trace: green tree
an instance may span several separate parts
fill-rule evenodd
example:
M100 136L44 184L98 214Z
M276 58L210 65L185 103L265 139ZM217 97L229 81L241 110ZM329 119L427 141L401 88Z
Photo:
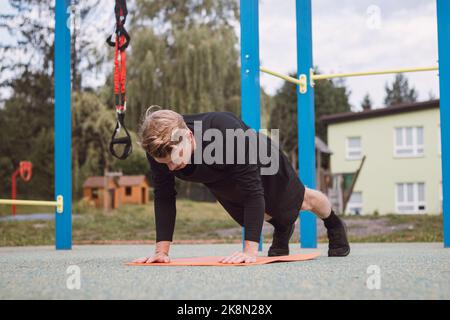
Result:
M99 0L71 0L71 4L70 9L71 13L70 17L71 37L71 73L72 91L78 92L87 87L89 85L83 80L97 73L99 69L104 63L105 57L104 51L99 51L98 42L93 38L92 34L103 34L105 29L104 26L92 22L98 18L99 14L105 14L98 10L104 10L104 7ZM113 5L110 6L112 10Z
M88 176L95 175L103 175L103 170L106 166L111 167L114 160L109 153L109 141L111 137L111 128L114 128L115 122L113 111L106 107L102 102L94 93L74 93L72 97L72 147L73 169L73 184L74 194L77 198L81 196L81 187L84 181Z
M135 9L131 13L129 33L132 35L131 50L126 51L129 55L127 62L128 77L127 94L127 124L132 130L136 130L146 109L151 105L157 104L181 113L197 113L211 111L231 111L239 115L240 105L240 74L238 62L237 39L234 29L231 25L232 19L237 19L237 6L235 0L209 1L158 1L136 1ZM111 106L114 104L112 92L112 77L110 76L104 90L107 104Z
M126 161L121 161L113 158L109 151L109 146L111 135L111 130L115 125L115 120L113 111L103 104L102 100L93 93L85 92L80 93L74 93L72 99L72 144L73 166L73 183L74 195L79 199L82 195L82 185L86 178L93 175L104 175L104 167L111 171L121 171L126 175L134 175L148 172L148 163L144 151L137 144L138 139L134 132L130 132L133 143L133 152Z
M361 106L364 111L369 110L370 110L374 107L373 106L372 100L369 94L367 93L364 97L362 102L361 105Z
M177 30L188 29L192 26L199 25L204 25L213 28L220 28L224 26L231 29L233 20L238 19L238 5L236 0L155 0L151 1L143 0L137 0L135 16L133 18L133 25L146 25L149 20L153 20L156 25L165 27L165 32L170 33Z
M273 108L275 107L275 102L273 97L269 95L262 89L261 90L261 128L265 129L270 128L270 120Z
M1 188L2 194L10 194L11 183L10 178L11 174L18 166L20 161L33 161L33 178L28 184L18 184L18 190L20 195L25 197L34 196L47 199L53 197L53 156L54 152L53 141L53 120L54 114L53 103L53 83L46 73L25 71L20 78L14 79L9 83L13 94L4 102L4 107L0 109L0 176L2 181Z
M437 98L435 94L431 89L428 93L428 99L429 101L436 100Z
M9 5L12 12L0 16L0 31L8 35L7 39L0 48L0 85L2 89L7 88L8 96L2 96L3 106L0 110L1 127L0 134L0 176L2 181L1 188L2 194L10 194L11 182L10 177L12 173L18 166L20 161L31 161L33 165L33 178L26 184L18 182L18 193L22 198L33 197L45 199L51 199L54 195L53 168L54 151L53 140L53 119L54 115L53 84L53 39L51 35L54 29L48 21L52 16L54 5L51 0L10 0Z
M390 106L403 103L412 103L417 101L418 93L415 88L410 88L408 80L403 74L397 74L394 81L391 85L386 84L385 89L386 95L384 101L386 106Z
M320 119L323 116L347 112L351 112L351 106L349 102L349 97L351 92L346 86L345 82L342 80L325 80L317 81L315 85L315 93L314 97L315 103L315 115L316 135L325 142L327 142L327 129ZM315 73L318 73L317 69Z
M297 91L296 86L286 82L278 91L274 97L274 107L272 111L270 122L270 127L280 129L280 145L284 151L288 154L293 164L297 165L296 157L298 145L297 132ZM320 120L322 116L350 111L350 105L348 99L349 93L343 82L334 82L330 80L317 81L315 85L315 123L316 135L320 137L323 141L327 141L326 132L326 128ZM295 77L295 73L290 75Z
M7 41L0 46L0 75L9 75L0 79L2 87L9 86L11 78L20 77L23 71L42 72L53 78L54 48L54 24L50 22L54 21L54 0L8 0L12 12L7 14L0 14L0 31L8 33ZM71 72L73 88L76 92L81 89L82 75L87 76L96 71L95 67L101 66L103 56L97 51L98 43L92 40L92 35L99 32L103 32L103 27L100 31L92 22L98 15L99 2L95 0L72 0L71 11L71 22L72 48L71 52L72 64Z
M54 26L49 22L53 18L54 8L54 1L48 0L9 0L9 5L12 9L12 13L0 15L0 30L9 34L7 45L1 46L0 51L0 71L7 71L14 76L20 76L21 73L28 70L39 71L50 76L53 70L54 42L52 35L54 32ZM6 79L2 79L2 86L7 86L10 82Z
M0 31L5 31L10 35L8 43L0 48L0 78L0 87L9 87L10 97L4 98L3 106L0 110L0 124L2 128L0 135L0 176L2 180L1 191L10 194L10 175L22 160L33 161L33 179L27 184L19 184L19 194L25 197L52 198L54 190L53 164L54 158L54 88L53 84L54 32L53 24L48 22L54 20L54 0L9 0L13 13L0 16ZM81 74L85 74L92 66L91 52L94 45L88 43L93 31L90 27L78 29L73 34L73 57L72 72L75 84L81 84ZM78 114L74 108L74 124L73 129L75 133L74 154L74 169L92 160L92 166L96 167L97 148L87 148L91 143L76 136L85 123L77 120ZM80 24L86 23L97 4L92 0L86 0L79 12ZM103 116L99 116L95 119L101 123L102 119L109 125L114 126L113 114L109 111L109 120ZM90 106L91 101L85 101L81 106L80 114ZM78 170L73 181L78 181ZM74 184L76 192L80 184ZM82 137L91 139L88 135Z

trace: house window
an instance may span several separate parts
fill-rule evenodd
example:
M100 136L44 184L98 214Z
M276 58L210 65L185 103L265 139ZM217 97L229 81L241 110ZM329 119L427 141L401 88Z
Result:
M126 196L131 196L132 194L132 188L131 187L127 187L126 186L125 191Z
M398 127L400 128L395 128L394 155L398 157L407 157L422 156L424 153L424 134L423 127Z
M351 196L347 205L347 212L353 214L358 215L362 214L362 192L353 192Z
M346 158L349 160L357 160L362 158L362 149L361 138L359 137L349 137L347 138L346 151Z
M98 188L92 188L91 192L92 198L93 199L98 199Z
M396 186L396 211L399 213L421 213L425 212L426 207L425 202L425 183L398 183Z

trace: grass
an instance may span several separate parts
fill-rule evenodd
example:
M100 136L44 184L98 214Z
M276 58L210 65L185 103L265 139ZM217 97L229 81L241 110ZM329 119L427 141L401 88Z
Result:
M16 213L19 214L41 213L51 213L53 212L53 208L49 207L37 206L16 206ZM12 214L12 206L6 205L0 205L0 217L9 216L13 215Z
M388 225L393 226L404 225L408 224L409 226L400 230L389 233L380 234L361 237L350 237L350 240L356 242L442 242L443 238L442 215L387 215Z
M146 205L127 205L107 213L100 209L86 208L79 204L74 205L73 234L73 243L94 243L100 241L106 242L111 241L150 241L155 239L155 227L153 203ZM187 200L177 200L177 217L175 231L175 240L200 240L197 235L201 234L201 240L210 240L216 238L212 230L231 228L236 227L236 223L231 218L217 203L200 203ZM54 245L54 221L5 221L0 223L0 246L49 245ZM27 211L21 213L40 212L51 212L51 210L41 211L33 210L32 206Z
M153 202L146 205L128 205L107 213L100 209L88 208L77 202L74 206L73 233L73 243L91 243L141 241L153 241L155 237L155 227L153 207ZM222 229L240 228L218 203L205 203L179 199L177 203L177 216L174 240L179 241L191 240L195 241L204 240L208 241L235 242L240 241L240 232L235 232L226 237L219 237L215 231ZM356 236L352 231L352 227L349 228L350 242L442 242L442 215L388 215L386 216L373 216L345 217L346 221L352 220L365 222L369 224L382 222L386 227L386 232ZM0 223L0 246L50 245L54 245L54 221L5 221ZM52 212L50 208L30 207L18 207L18 214L37 212ZM5 206L0 206L1 215L10 215L10 208ZM323 242L327 241L326 237L320 237L318 241ZM294 235L292 241L298 241L298 235ZM270 241L270 237L266 237L265 241ZM393 229L389 227L398 227Z

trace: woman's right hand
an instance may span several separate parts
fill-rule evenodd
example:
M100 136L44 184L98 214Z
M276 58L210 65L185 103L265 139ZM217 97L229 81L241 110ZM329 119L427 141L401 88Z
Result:
M138 263L169 263L170 261L168 254L164 253L157 253L153 255L154 256L140 258L133 261L133 262Z

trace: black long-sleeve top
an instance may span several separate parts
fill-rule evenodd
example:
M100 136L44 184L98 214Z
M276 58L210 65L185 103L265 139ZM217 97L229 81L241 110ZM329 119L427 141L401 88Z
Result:
M174 231L176 214L176 200L175 177L188 181L204 183L236 221L245 227L245 240L259 242L265 212L283 218L283 213L291 209L299 209L302 201L304 188L290 164L282 152L278 153L279 168L275 175L261 175L260 167L268 167L270 164L262 164L256 150L249 147L249 138L245 146L245 156L244 163L237 161L237 149L240 145L235 137L233 162L226 159L232 150L227 150L225 140L222 141L222 161L218 160L212 163L206 163L201 156L202 161L199 165L194 161L195 153L191 157L191 163L181 170L170 171L166 165L157 162L147 153L147 157L150 163L154 192L154 201L156 232L156 241L172 241ZM215 138L206 141L200 137L209 129L216 129L222 133L222 137L226 140L226 129L241 129L245 131L250 129L243 121L230 112L210 112L183 116L188 127L196 136L197 147L196 152L203 152ZM266 135L257 134L253 131L247 131L249 135L254 135L258 141L262 140L272 150L277 147ZM194 121L201 121L201 136L199 128L194 128ZM257 159L256 163L249 160L252 156ZM221 153L213 153L217 155Z

